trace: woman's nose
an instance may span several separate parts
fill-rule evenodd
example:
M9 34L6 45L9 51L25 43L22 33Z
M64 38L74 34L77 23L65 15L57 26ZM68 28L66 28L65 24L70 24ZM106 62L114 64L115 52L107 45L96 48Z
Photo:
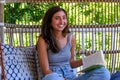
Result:
M64 19L60 19L60 24L64 24Z

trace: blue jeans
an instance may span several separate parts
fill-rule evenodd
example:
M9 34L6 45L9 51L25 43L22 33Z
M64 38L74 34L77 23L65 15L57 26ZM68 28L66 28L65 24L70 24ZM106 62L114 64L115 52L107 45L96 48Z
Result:
M65 77L66 79L67 80L110 80L110 73L106 68L102 67L89 72L79 76L76 76L77 73L74 72L72 68L71 70L71 67L67 66L63 66L61 67L53 67L52 69L53 73L47 75L41 80L64 80Z
M110 73L106 68L102 67L98 69L96 69L94 70L84 74L72 80L110 80Z

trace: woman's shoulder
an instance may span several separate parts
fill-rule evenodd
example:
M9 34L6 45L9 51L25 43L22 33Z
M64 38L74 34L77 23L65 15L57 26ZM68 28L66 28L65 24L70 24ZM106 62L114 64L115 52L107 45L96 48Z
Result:
M41 35L38 39L38 45L48 46L47 45L47 44L45 40Z
M39 42L45 42L44 38L41 36L39 36L38 41Z
M75 33L71 32L67 34L69 35L67 36L71 36L72 37L73 36L74 38L74 34Z
M76 40L74 34L73 33L69 33L68 36L69 40L71 45L75 43Z
M70 41L73 40L75 40L75 37L73 33L68 33L69 38L70 36Z

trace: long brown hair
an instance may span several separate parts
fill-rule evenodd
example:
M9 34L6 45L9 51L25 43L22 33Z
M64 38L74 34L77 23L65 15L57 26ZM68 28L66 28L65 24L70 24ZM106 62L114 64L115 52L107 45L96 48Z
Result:
M63 11L66 15L67 17L67 15L66 11L58 6L55 6L49 9L48 10L45 15L42 22L42 26L40 27L42 27L41 31L41 35L45 40L48 44L50 49L51 49L51 51L55 53L60 51L59 45L58 47L56 40L55 39L54 33L53 35L53 30L51 24L53 15L57 12L59 11ZM68 24L67 25L63 31L62 32L63 36L66 36L67 33L69 33Z

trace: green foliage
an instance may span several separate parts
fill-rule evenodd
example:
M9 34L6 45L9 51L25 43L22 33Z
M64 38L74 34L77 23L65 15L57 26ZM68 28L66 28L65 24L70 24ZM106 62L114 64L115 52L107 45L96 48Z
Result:
M77 3L79 2L73 3L61 3L57 2L55 3L9 3L8 5L8 3L4 6L5 8L4 7L5 18L4 18L6 23L21 24L41 24L42 19L47 9L53 6L58 5L65 9L68 13L68 20L71 26L72 25L78 25L95 24L111 24L120 22L120 17L119 19L120 14L117 13L120 13L119 7L120 8L119 4L115 3L101 2L83 2Z
M29 3L13 3L11 4L7 4L3 7L5 7L4 11L5 17L4 16L5 20L6 23L21 24L32 24L30 23L35 24L33 23L37 24L40 23L47 9L55 5L55 3L46 4L48 3L44 4L40 3L41 4L35 3L37 4Z

